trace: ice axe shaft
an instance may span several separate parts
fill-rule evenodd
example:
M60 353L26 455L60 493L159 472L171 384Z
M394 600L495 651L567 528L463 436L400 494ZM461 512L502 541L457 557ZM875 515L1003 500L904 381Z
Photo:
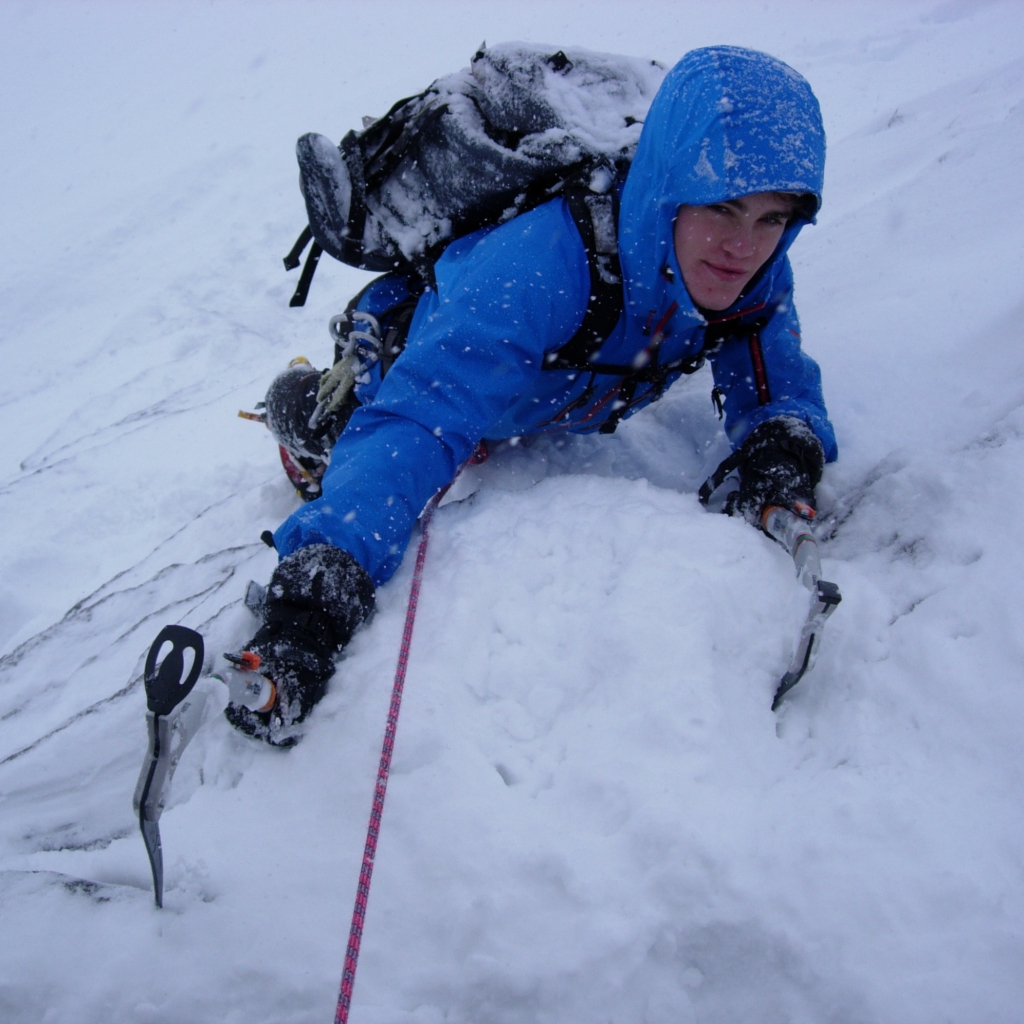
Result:
M821 579L821 566L817 543L812 534L809 521L786 509L772 508L764 516L764 526L766 533L785 547L793 558L798 578L813 595L812 604L802 630L792 662L778 684L772 703L772 711L777 710L783 698L814 666L825 622L842 600L838 585Z

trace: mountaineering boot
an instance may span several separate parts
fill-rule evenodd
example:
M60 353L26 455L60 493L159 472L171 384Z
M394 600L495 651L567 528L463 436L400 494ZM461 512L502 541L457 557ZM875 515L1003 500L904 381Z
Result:
M328 371L317 371L303 356L292 360L287 369L272 381L264 401L264 421L277 441L283 467L300 497L306 502L321 496L320 482L329 462L332 449L359 403L354 385L370 383L370 369L382 358L383 344L380 324L372 314L355 310L333 317L328 326L335 343L335 363Z
M294 744L302 731L296 728L326 692L326 685L334 671L334 655L349 642L355 630L374 608L374 586L368 574L348 552L328 544L315 544L299 549L280 561L271 578L262 609L263 624L241 653L225 655L237 668L262 683L251 691L262 695L247 705L233 702L224 711L229 722L241 731L279 747Z
M302 356L291 362L288 368L272 381L263 404L265 423L278 443L282 466L302 500L309 501L321 496L320 481L329 463L331 449L358 403L351 391L330 416L315 417L319 409L319 395L323 373L315 368Z

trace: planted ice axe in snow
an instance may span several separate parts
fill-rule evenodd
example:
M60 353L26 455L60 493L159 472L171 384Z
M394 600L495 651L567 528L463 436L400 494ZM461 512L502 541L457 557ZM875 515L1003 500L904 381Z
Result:
M803 627L794 657L789 668L780 681L772 703L772 711L777 710L785 694L796 685L813 666L818 650L824 623L842 599L837 584L821 580L821 565L817 544L811 532L809 521L788 510L776 507L771 509L764 515L764 526L766 533L785 547L793 558L799 580L812 592L813 602Z
M156 906L163 907L163 866L159 822L171 778L183 751L199 726L207 697L205 691L190 696L202 669L204 653L203 637L197 632L181 625L167 625L152 643L146 660L144 678L147 700L148 751L136 786L133 803L138 816L152 871Z

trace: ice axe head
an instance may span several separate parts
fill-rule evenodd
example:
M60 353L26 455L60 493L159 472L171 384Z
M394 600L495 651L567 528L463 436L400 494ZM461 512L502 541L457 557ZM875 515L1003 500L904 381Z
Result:
M178 625L169 625L164 627L154 641L147 655L144 676L148 710L158 716L167 715L188 695L198 679L203 666L204 644L202 636L192 629ZM191 664L186 675L185 664L185 652L192 652ZM169 650L164 650L167 644L171 645Z

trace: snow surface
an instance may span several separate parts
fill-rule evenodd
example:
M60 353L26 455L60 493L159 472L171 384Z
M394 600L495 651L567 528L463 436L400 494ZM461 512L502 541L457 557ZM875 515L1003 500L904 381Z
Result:
M292 355L328 358L327 320L367 276L324 260L305 310L286 308L293 282L278 262L304 222L293 157L294 138L312 128L336 136L466 62L480 42L517 39L674 60L693 46L731 42L777 53L809 78L821 101L830 143L824 212L793 251L806 347L820 362L842 453L822 488L824 570L844 591L816 668L777 717L767 709L807 605L784 551L741 523L701 512L693 492L724 446L702 373L610 437L510 448L480 470L478 494L436 516L352 1011L355 1024L773 1022L1010 1024L1024 1019L1024 790L1020 510L1024 507L1024 213L1024 9L1013 3L387 3L367 4L3 4L0 8L0 252L5 273L0 288L0 1018L7 1022L315 1022L332 1017L412 561L379 595L379 613L354 641L301 746L282 753L243 740L218 716L225 690L207 680L215 705L182 762L162 825L167 869L166 910L156 911L130 800L145 746L141 661L160 625L177 620L206 632L211 659L251 635L243 584L268 577L274 557L256 538L296 506L266 432L237 418Z

